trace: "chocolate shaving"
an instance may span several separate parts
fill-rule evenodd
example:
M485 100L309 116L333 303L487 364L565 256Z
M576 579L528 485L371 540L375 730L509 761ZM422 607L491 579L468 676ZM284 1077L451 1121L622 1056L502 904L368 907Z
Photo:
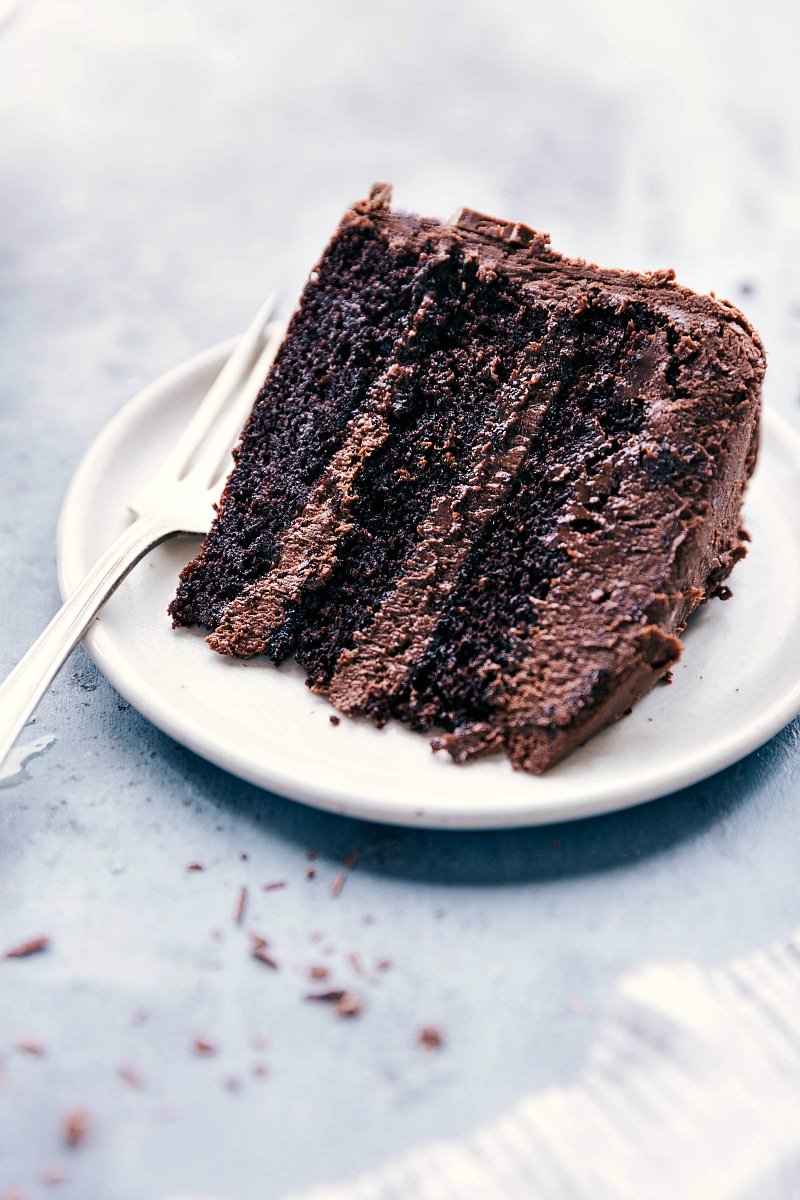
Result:
M305 1000L324 1003L338 1003L346 994L345 989L332 989L327 991L315 993L306 993Z
M42 1183L47 1186L57 1185L64 1182L69 1178L68 1173L62 1164L47 1164L41 1169L39 1178Z
M425 1050L430 1051L438 1049L444 1044L444 1037L442 1031L436 1026L431 1025L425 1027L420 1031L418 1040L420 1044Z
M362 978L366 978L367 974L355 952L352 952L347 955L347 960L355 973Z
M118 1068L117 1072L121 1079L128 1083L132 1087L140 1091L144 1086L142 1077L134 1067L125 1065Z
M323 992L306 994L306 1000L335 1005L337 1015L341 1017L352 1017L357 1015L362 1011L363 1005L360 997L343 989L333 989Z
M267 966L273 969L278 969L278 963L268 952L268 940L256 934L250 934L251 946L250 952L252 957Z
M234 912L234 924L241 925L245 915L248 899L248 887L242 886L239 892L236 905Z
M87 1140L89 1124L88 1112L82 1108L76 1108L66 1114L63 1123L63 1137L67 1146L75 1148L83 1144Z
M27 957L47 950L50 944L50 940L49 936L43 935L25 941L6 951L5 956L8 959L13 959Z
M337 1015L343 1018L348 1018L356 1016L362 1011L363 1004L360 998L353 993L346 992L337 1003L336 1008Z
M14 1045L17 1050L32 1056L42 1056L45 1052L45 1046L43 1042L34 1038L22 1037L15 1040Z
M345 872L340 872L336 877L330 887L330 895L335 898L339 896L346 882L347 876Z

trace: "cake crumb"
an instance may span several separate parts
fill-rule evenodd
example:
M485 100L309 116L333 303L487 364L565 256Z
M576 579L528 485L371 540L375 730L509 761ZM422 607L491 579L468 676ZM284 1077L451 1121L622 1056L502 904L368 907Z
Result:
M50 945L50 938L46 935L41 935L20 943L5 952L5 958L10 959L14 959L28 957L46 951Z
M333 714L332 713L329 717L330 724L335 727L339 726L341 722L339 717Z
M63 1138L66 1145L70 1147L75 1148L85 1143L88 1137L89 1121L88 1112L82 1108L76 1108L66 1114L63 1123Z
M429 1025L422 1028L419 1034L418 1039L419 1044L427 1051L433 1051L442 1047L444 1043L444 1036L440 1028L434 1025Z

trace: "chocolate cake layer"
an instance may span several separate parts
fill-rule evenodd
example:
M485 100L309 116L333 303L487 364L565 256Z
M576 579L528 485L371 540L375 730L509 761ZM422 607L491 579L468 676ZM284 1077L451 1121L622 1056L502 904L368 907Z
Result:
M311 278L244 433L216 522L197 558L184 571L171 611L176 624L201 624L219 653L298 658L314 687L342 711L381 723L393 717L439 734L434 743L458 761L504 748L515 766L541 772L626 709L678 659L680 633L691 611L717 588L744 551L739 515L742 493L755 460L763 348L745 318L732 306L676 286L671 271L645 275L605 270L553 253L544 234L463 209L451 225L391 211L389 187L377 184L370 198L349 210Z

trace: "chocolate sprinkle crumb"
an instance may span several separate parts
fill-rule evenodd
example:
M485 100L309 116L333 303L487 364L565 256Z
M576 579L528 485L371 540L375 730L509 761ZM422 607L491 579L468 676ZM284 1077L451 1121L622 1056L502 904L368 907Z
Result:
M40 1175L40 1179L43 1184L47 1186L56 1185L65 1182L69 1177L67 1172L63 1166L59 1164L48 1164L41 1169Z
M332 989L327 991L316 993L307 993L305 1000L324 1003L339 1003L346 994L345 989Z
M250 934L251 946L250 955L271 969L278 969L278 963L268 952L268 940L256 934Z
M234 924L241 925L245 915L248 899L248 887L242 886L239 892L234 914Z
M316 876L316 870L310 866L305 869L305 878L308 880L313 880Z
M309 976L311 979L320 981L328 978L330 973L327 967L318 965L314 965L309 968Z
M376 969L380 971L384 971L390 968L392 964L391 960L388 958L383 958L378 961L376 965Z
M89 1124L88 1112L82 1108L76 1108L65 1116L63 1124L63 1137L66 1145L74 1148L80 1146L87 1140Z
M136 1069L131 1066L124 1065L119 1067L117 1072L120 1078L126 1082L132 1087L140 1091L144 1086L142 1077Z
M45 1052L45 1046L43 1042L34 1038L22 1037L15 1040L14 1045L17 1050L32 1056L42 1056Z
M337 1003L336 1008L337 1015L343 1018L347 1018L357 1016L362 1011L363 1005L361 999L353 993L346 992Z
M47 950L50 944L50 940L49 936L43 935L23 942L5 952L6 959L13 959L27 957Z
M357 849L353 849L346 857L343 862L343 866L348 870L352 870L356 866L361 852Z
M192 1044L192 1047L195 1053L202 1056L208 1056L217 1053L217 1048L213 1042L201 1037L195 1037Z
M431 1025L425 1027L420 1031L418 1040L421 1046L428 1051L439 1049L444 1044L444 1037L440 1029L435 1026Z
M345 872L340 872L336 877L330 887L330 893L333 898L338 897L344 887L347 877Z
M330 724L335 727L339 726L341 722L339 717L332 714L329 718Z
M269 892L284 889L287 885L285 880L278 880L263 885L263 892Z
M352 1017L357 1015L362 1011L363 1005L360 997L343 989L332 989L327 991L318 993L308 993L305 998L310 1001L331 1004L335 1005L337 1015L341 1017Z
M201 872L205 870L205 868L202 863L197 862L193 862L187 865L187 872Z
M306 852L306 858L310 861L317 859L318 855L318 851L314 850L315 849L311 849Z

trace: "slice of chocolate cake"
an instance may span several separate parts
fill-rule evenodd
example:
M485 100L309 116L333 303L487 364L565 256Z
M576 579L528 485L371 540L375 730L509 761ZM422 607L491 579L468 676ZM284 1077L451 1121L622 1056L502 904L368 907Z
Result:
M379 725L395 716L417 730L439 731L434 743L458 761L504 749L515 767L541 772L626 710L678 660L680 632L694 608L716 591L745 550L739 516L743 490L755 463L764 349L746 319L731 305L678 287L671 271L643 275L594 267L551 251L546 234L463 209L450 225L390 210L390 187L376 184L370 198L348 211L311 277L246 427L214 526L196 559L184 569L171 611L175 624L207 627L210 647L223 654L298 659L312 687L343 713L364 715Z

